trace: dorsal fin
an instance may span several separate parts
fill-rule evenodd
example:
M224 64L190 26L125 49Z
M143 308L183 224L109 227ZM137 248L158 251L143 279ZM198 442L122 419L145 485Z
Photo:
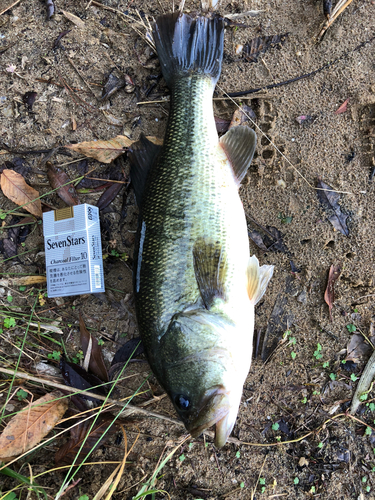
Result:
M154 143L141 134L139 140L131 145L129 149L128 156L131 164L130 177L135 193L137 205L141 206L143 194L147 176L150 168L154 163L160 151L162 146Z
M220 138L220 144L226 154L231 165L239 187L239 185L245 176L253 158L256 146L256 135L253 130L246 126L237 126L230 129L225 135Z

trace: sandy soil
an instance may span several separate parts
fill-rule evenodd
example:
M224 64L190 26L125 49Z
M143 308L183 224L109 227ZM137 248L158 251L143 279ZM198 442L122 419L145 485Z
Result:
M255 9L262 11L256 16L242 19L247 27L228 27L225 36L225 57L217 95L269 85L297 77L340 59L314 76L242 99L255 112L258 138L257 154L240 191L251 230L264 234L260 226L280 230L285 251L264 251L251 242L251 251L264 263L275 265L275 274L256 313L256 336L266 359L274 344L279 346L266 363L260 354L252 363L233 436L242 444L229 444L217 452L209 438L200 438L182 445L160 474L155 487L167 491L156 498L188 499L250 499L256 486L256 498L301 498L342 499L375 498L374 451L375 434L365 433L366 425L373 425L375 414L363 404L357 415L358 421L343 417L331 420L333 416L347 411L356 386L355 376L359 376L370 353L355 363L343 363L351 336L349 324L368 335L374 316L374 186L370 175L374 167L375 119L375 1L354 0L318 44L315 40L325 20L320 0L255 0L222 2L220 14L233 14ZM145 42L118 13L96 5L85 8L89 0L56 0L56 16L46 21L46 6L39 0L24 0L0 17L0 139L13 153L0 146L2 166L18 157L25 158L28 182L42 194L50 190L44 159L47 153L21 155L20 151L45 150L75 142L111 138L121 133L135 139L142 133L162 137L168 113L168 102L158 102L168 93L155 57ZM131 264L137 215L133 192L124 188L110 205L101 212L106 295L48 299L35 309L52 318L62 318L66 347L71 354L79 351L78 312L83 314L87 323L104 341L103 351L108 362L119 345L137 335L132 297ZM178 443L184 431L180 426L149 418L124 420L130 444L140 433L114 498L132 498L154 469L164 449ZM34 224L18 253L26 253L1 265L3 273L44 273L42 226ZM349 237L336 230L328 219L331 214L320 205L315 187L318 177L340 193L339 205L347 218ZM77 498L85 493L92 499L115 466L94 465L77 474L82 479L64 498ZM287 34L285 43L260 55L254 64L235 54L237 46L259 36ZM136 17L136 9L150 19L173 8L169 2L104 0L104 5ZM119 91L105 101L100 100L103 83L111 69L130 76L135 85ZM40 346L32 336L20 366L35 374L35 364L56 348L50 341ZM335 288L336 298L331 321L324 296L330 265L340 263L343 270ZM128 371L129 379L121 383L118 394L131 394L149 372L148 364L135 363ZM30 457L34 475L48 469L62 441L57 441ZM0 297L5 307L7 294L12 293L14 305L28 311L37 294L2 287ZM119 460L123 455L123 445L111 441L94 453L94 461ZM56 154L50 160L63 167L72 180L81 174L73 157ZM229 100L216 100L214 106L216 117L230 120L236 106ZM54 496L65 475L56 471L39 479ZM151 410L175 418L171 404L164 398L147 407ZM18 351L4 340L1 349L8 362L17 360ZM103 177L108 167L90 159L88 168L96 167L93 176ZM31 112L22 101L26 92L37 92ZM80 195L81 202L96 204L101 193ZM54 193L44 199L54 207L66 206ZM13 340L24 332L21 322L5 337ZM81 28L67 19L62 11L70 12L83 21ZM0 195L1 210L15 209L15 205ZM163 393L151 377L147 386L156 396ZM296 344L279 343L288 328ZM55 38L66 30L70 31L54 49ZM187 1L185 11L199 9L199 4ZM151 398L149 392L135 399L136 405ZM335 111L349 98L347 110L337 115ZM0 12L11 2L0 0ZM292 441L285 445L267 446L279 441ZM6 478L4 491L15 483ZM314 356L320 343L322 358ZM295 118L309 116L301 125ZM0 238L9 236L4 228ZM126 251L128 262L120 257ZM11 224L9 216L2 225Z

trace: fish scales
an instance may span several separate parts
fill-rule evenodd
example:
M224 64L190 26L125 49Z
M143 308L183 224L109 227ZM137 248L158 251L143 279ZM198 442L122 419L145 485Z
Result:
M217 137L212 109L206 110L212 106L212 82L207 77L194 77L178 82L172 92L171 111L162 154L149 174L142 213L142 223L146 224L141 262L139 300L142 304L138 317L145 332L145 342L152 342L163 333L172 316L187 305L196 302L200 295L193 268L193 246L198 237L208 237L222 243L227 254L229 267L228 294L235 283L233 276L242 264L241 274L243 278L249 255L245 216L229 164L225 159L220 162Z
M260 266L256 257L250 257L246 220L238 189L250 163L255 149L256 134L246 126L232 129L219 141L214 120L212 101L213 91L220 74L223 51L224 24L222 19L189 16L176 13L159 17L154 28L154 37L164 77L171 91L170 111L163 146L160 150L142 137L130 153L132 165L131 176L140 210L135 256L134 289L138 324L148 360L155 375L170 397L177 412L193 437L212 425L216 426L215 445L223 446L235 423L244 382L250 367L254 321L254 306L263 294L272 275L272 266Z

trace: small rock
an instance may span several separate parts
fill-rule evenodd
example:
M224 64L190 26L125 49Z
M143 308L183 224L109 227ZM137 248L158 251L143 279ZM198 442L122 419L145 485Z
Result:
M307 304L307 293L304 289L297 297L297 301L305 305Z
M53 300L55 300L56 305L60 307L64 305L64 301L62 297L57 297Z
M308 461L305 457L301 457L299 461L299 464L297 464L301 467L306 466L308 466L309 462Z

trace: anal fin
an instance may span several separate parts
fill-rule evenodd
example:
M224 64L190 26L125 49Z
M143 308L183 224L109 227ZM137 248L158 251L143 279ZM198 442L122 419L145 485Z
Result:
M131 164L130 177L135 193L137 205L141 206L144 189L149 170L154 163L161 150L162 146L151 141L142 134L137 142L133 143L129 150L128 156Z
M196 279L201 296L206 308L209 309L216 298L220 298L225 299L225 283L227 272L227 261L220 242L214 242L200 237L195 244L193 249L194 269Z
M249 260L247 270L247 289L249 298L252 303L256 305L265 293L267 286L273 274L274 266L270 265L264 265L260 267L257 257L254 254Z
M219 144L223 149L230 163L238 185L238 187L245 176L255 152L257 138L255 132L247 126L237 126L231 128L225 135L220 138Z

